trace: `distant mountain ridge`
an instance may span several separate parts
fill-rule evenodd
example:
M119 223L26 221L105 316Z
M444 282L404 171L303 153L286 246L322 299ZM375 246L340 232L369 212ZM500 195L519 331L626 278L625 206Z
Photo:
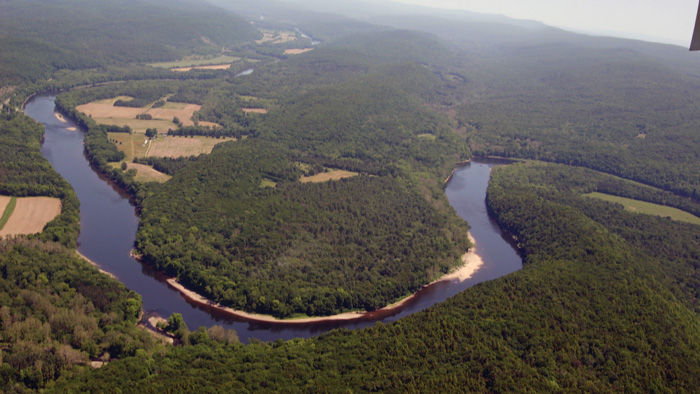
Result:
M175 60L197 48L212 45L220 47L254 40L261 35L256 28L239 16L207 4L188 0L169 2L158 0L117 0L106 2L98 2L86 0L33 0L27 1L9 0L0 3L0 70L0 80L12 84L48 78L51 73L59 69L83 69L124 62L150 62L164 60Z

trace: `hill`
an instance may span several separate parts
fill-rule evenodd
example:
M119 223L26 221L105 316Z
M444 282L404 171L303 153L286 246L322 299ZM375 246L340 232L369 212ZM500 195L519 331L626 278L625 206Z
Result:
M233 14L211 6L192 1L166 2L155 0L122 0L100 3L84 0L45 1L41 0L17 1L2 1L0 16L0 49L5 54L0 61L0 74L3 84L15 84L49 78L58 69L87 69L132 62L144 63L177 59L208 46L210 51L256 39L260 36L259 32L245 20Z

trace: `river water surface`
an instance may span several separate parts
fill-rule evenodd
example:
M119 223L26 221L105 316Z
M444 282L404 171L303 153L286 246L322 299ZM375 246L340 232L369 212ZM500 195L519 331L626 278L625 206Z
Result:
M478 283L500 277L522 268L521 259L505 235L487 213L485 205L485 194L491 168L501 164L494 162L473 162L457 169L446 188L447 197L460 216L469 222L478 252L485 264L468 280L439 282L423 289L400 309L386 313L378 312L367 314L361 320L298 324L250 322L207 307L190 303L178 292L168 286L163 275L130 257L129 253L133 246L138 225L138 218L128 196L101 176L92 168L84 154L83 142L84 131L70 129L77 126L70 121L60 121L54 114L54 95L40 95L30 100L25 107L25 114L44 124L46 130L41 152L73 187L81 203L81 228L78 251L142 296L144 310L147 314L156 314L167 318L173 313L181 313L189 328L193 330L200 326L220 325L237 330L241 341L256 338L266 341L318 335L331 329L341 327L352 329L374 325L378 321L389 322L414 313L441 302Z

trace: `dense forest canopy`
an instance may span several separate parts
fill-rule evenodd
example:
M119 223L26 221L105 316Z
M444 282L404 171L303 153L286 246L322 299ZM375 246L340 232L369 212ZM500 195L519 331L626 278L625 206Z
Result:
M64 211L38 235L2 241L0 248L0 388L5 392L167 391L404 392L695 392L700 384L699 298L700 227L666 218L626 212L621 205L584 197L596 192L662 204L700 215L700 138L697 132L699 61L673 46L577 35L532 22L460 13L415 16L416 8L384 3L376 12L348 9L347 2L323 4L310 11L288 2L214 1L228 11L196 1L124 0L113 2L15 0L0 2L0 96L10 100L0 117L0 195L61 197ZM135 326L140 308L139 296L74 256L79 225L77 197L39 153L42 128L15 109L30 93L78 86L58 97L57 108L87 130L84 148L93 165L129 192L142 213L136 247L145 260L200 293L235 308L278 316L325 315L353 309L374 309L406 295L453 267L468 245L465 224L448 205L441 186L456 162L480 154L539 160L495 169L487 197L488 210L523 250L524 270L474 287L445 302L393 323L356 331L336 330L316 338L243 345L219 326L190 331L177 313L163 327L174 335L179 346L163 346ZM174 159L149 157L140 161L172 176L165 184L143 183L117 164L126 156L107 134L127 128L101 125L75 109L78 105L121 96L133 97L121 104L142 107L166 101L202 105L193 120L218 123L219 133L239 139L217 146L210 155ZM225 53L241 58L240 67L255 67L251 76L235 77L242 68L176 73L144 64L190 55L217 56ZM301 183L303 177L343 169L355 176L325 183ZM208 134L204 127L179 127L173 135ZM86 367L90 360L112 361L99 370ZM263 33L287 37L279 42L261 40ZM313 49L300 55L284 54L292 49ZM265 110L249 115L242 108Z
M355 331L337 330L314 339L241 346L232 349L221 346L181 347L155 359L158 369L136 381L153 392L196 387L205 384L225 390L310 392L340 392L349 387L361 392L386 391L454 392L495 391L520 392L613 392L628 391L693 392L698 385L698 357L700 324L698 316L697 270L700 234L699 227L651 216L625 212L621 207L583 197L579 193L595 190L615 179L603 174L568 167L537 164L513 166L496 170L487 202L499 222L515 234L525 251L526 268L501 279L479 285L445 302L391 324ZM89 390L99 387L128 387L135 382L125 378L139 369L139 359L129 359L70 382L60 382L54 390Z
M12 196L44 196L61 198L62 213L47 225L42 233L38 235L0 240L0 338L2 344L0 389L4 392L22 392L23 388L36 389L89 363L91 359L132 356L139 350L152 348L151 336L135 328L141 306L140 296L75 256L75 249L79 228L79 202L71 187L51 166L39 151L44 128L22 113L0 114L0 194Z
M211 298L239 309L283 316L294 314L326 315L352 309L375 310L413 292L454 266L468 247L465 230L449 208L435 180L445 179L455 162L467 157L467 147L454 136L447 120L421 107L419 98L409 93L430 90L437 82L434 76L417 66L398 66L381 70L331 87L317 88L282 101L281 107L257 123L256 138L223 145L209 156L177 172L171 182L151 189L152 196L144 200L137 246L145 260L178 277L184 283ZM311 164L317 168L340 168L360 172L359 177L323 184L300 184L299 179ZM398 84L401 76L412 80L414 85ZM274 182L275 188L260 187L265 180Z

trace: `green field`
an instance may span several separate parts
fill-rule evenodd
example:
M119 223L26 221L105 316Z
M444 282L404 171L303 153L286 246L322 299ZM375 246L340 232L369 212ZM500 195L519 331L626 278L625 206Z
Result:
M16 197L11 197L11 198L4 211L2 215L2 217L0 217L0 230L2 230L14 211L14 210L16 206L16 201L17 201Z
M277 184L277 183L271 180L264 178L261 181L260 187L263 188L269 187L271 188L275 188Z
M215 57L193 56L186 57L179 61L150 63L149 65L153 67L164 68L173 68L197 66L213 65L233 63L241 60L241 58L227 55L222 55Z
M626 198L611 195L602 193L595 192L586 194L584 196L596 198L611 202L619 203L623 205L627 211L633 212L659 216L665 217L669 217L674 220L700 225L700 218L697 217L687 212L675 208L647 202Z

